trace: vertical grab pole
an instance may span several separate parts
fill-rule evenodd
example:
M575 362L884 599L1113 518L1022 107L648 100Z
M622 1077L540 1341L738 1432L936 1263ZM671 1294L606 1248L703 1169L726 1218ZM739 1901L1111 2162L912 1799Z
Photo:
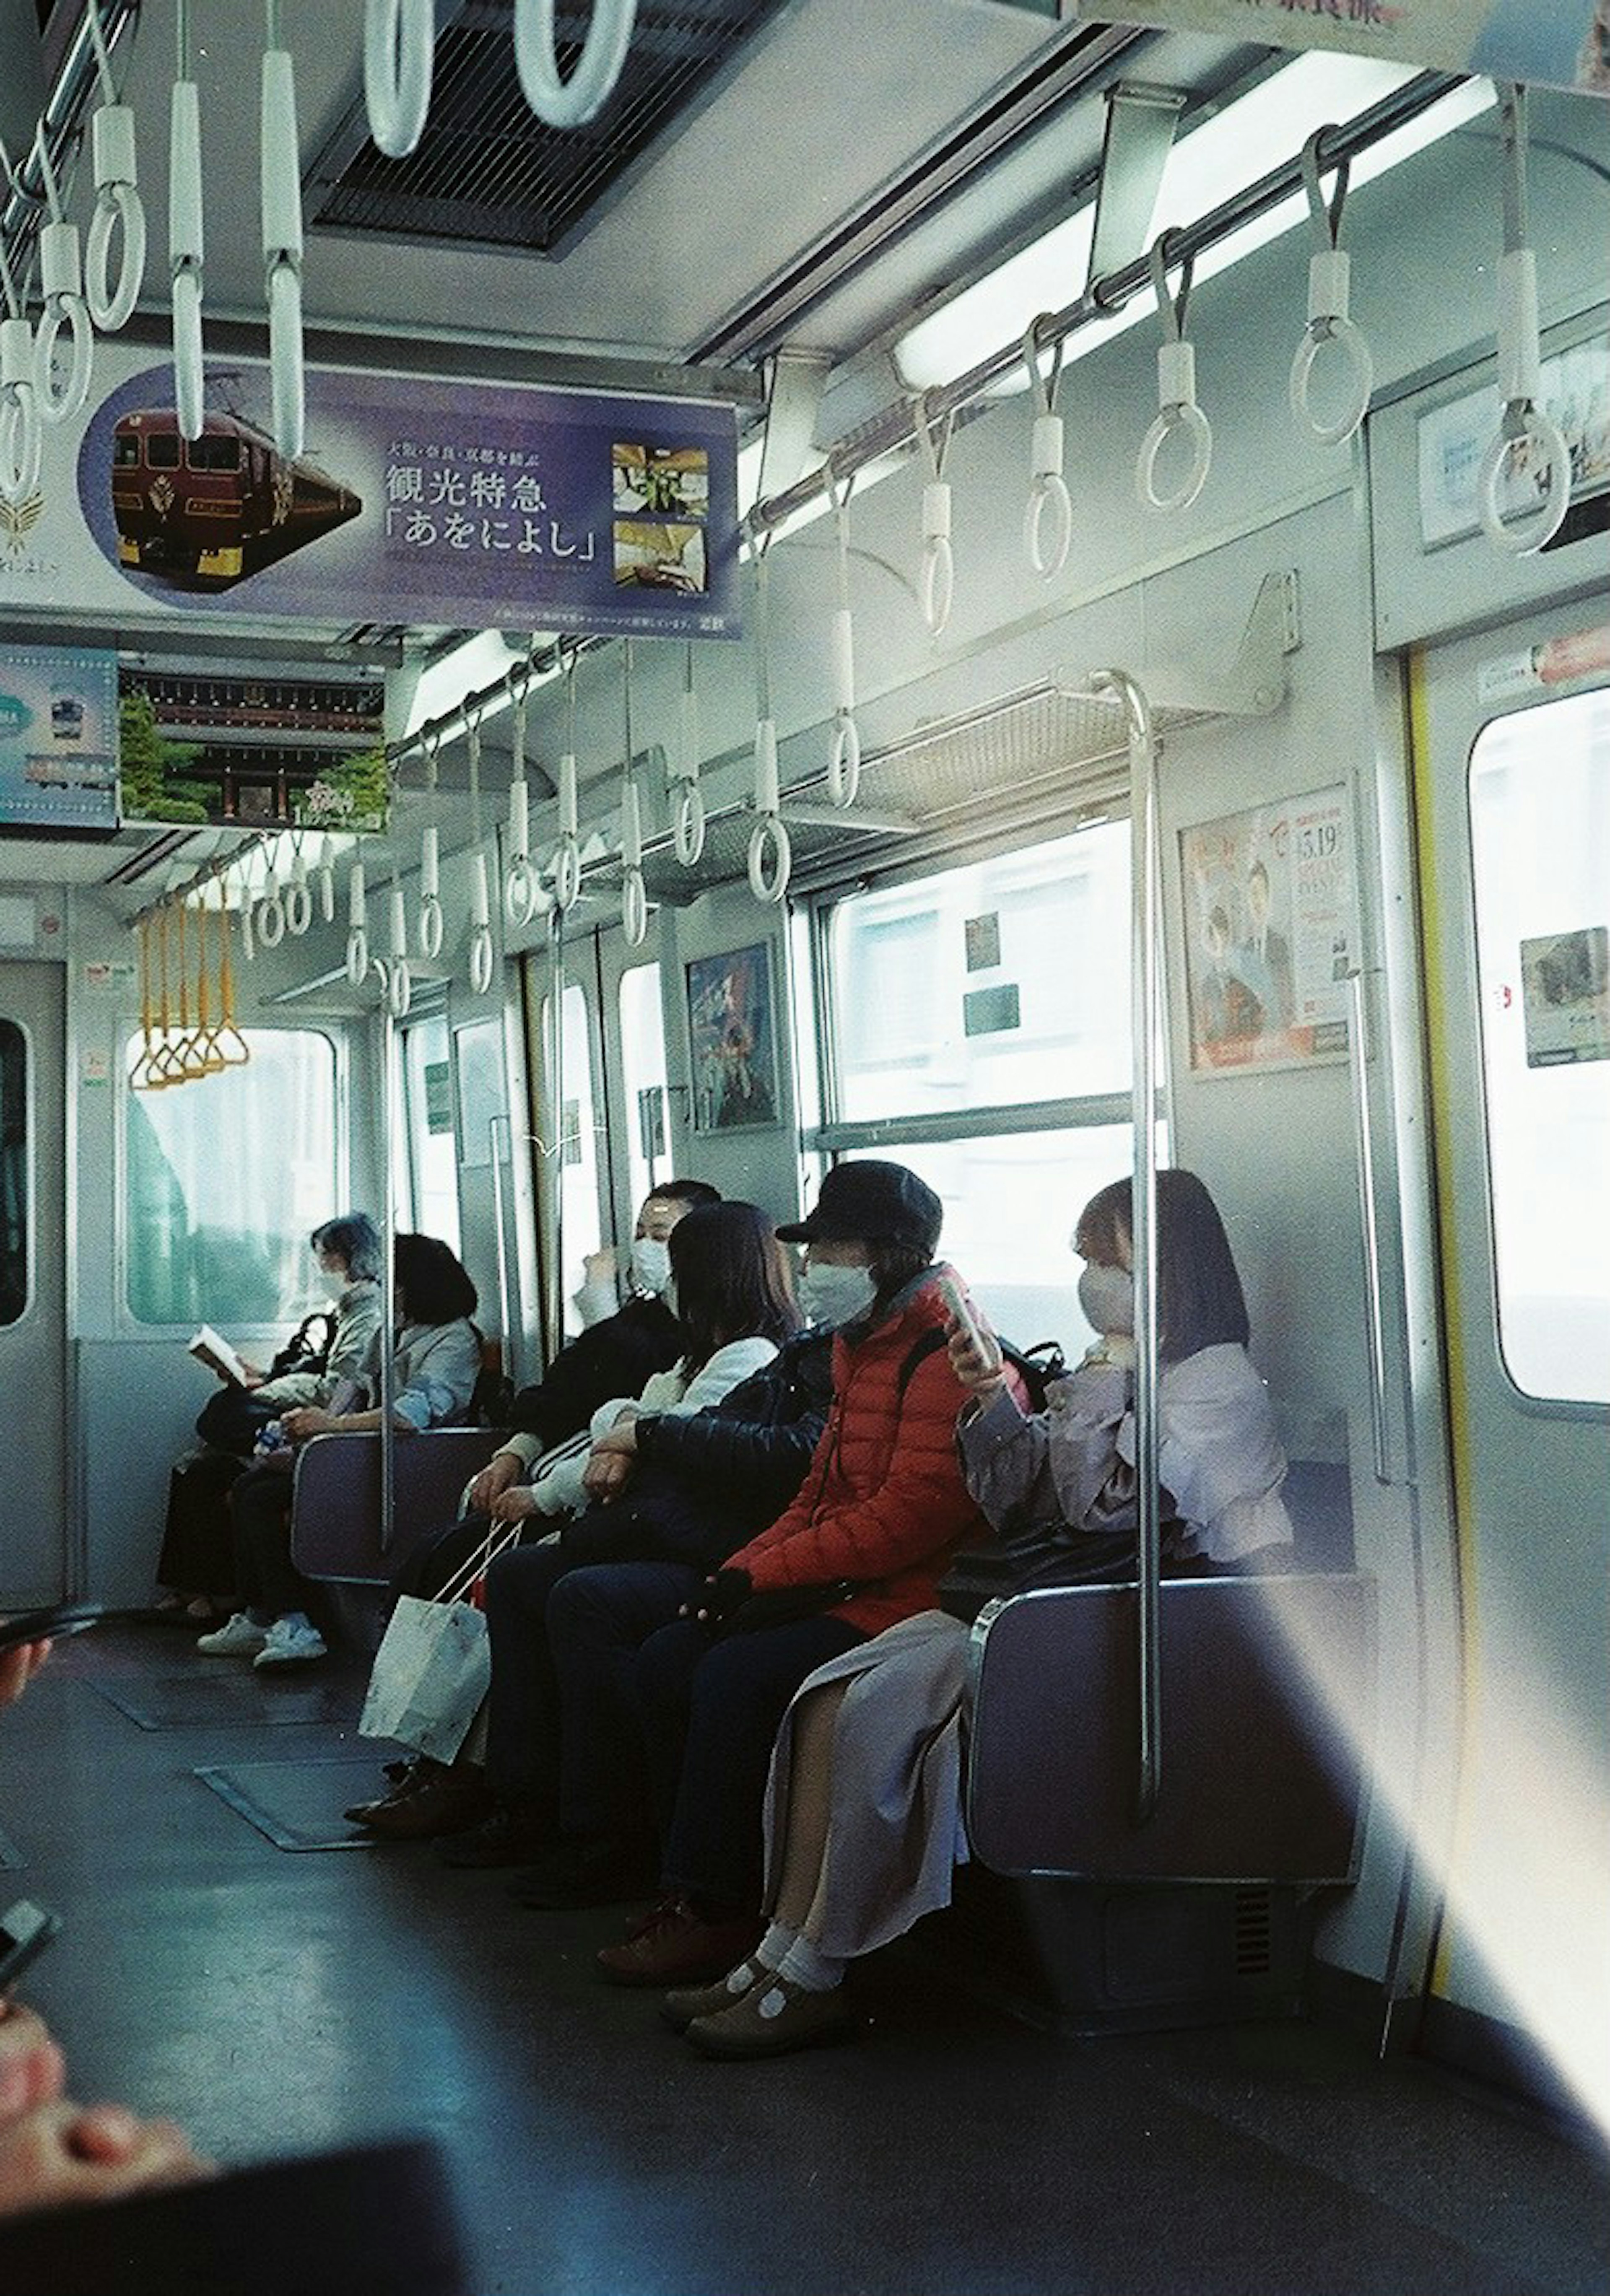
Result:
M512 1165L513 1145L512 1126L506 1114L497 1113L488 1119L489 1158L492 1181L494 1217L497 1240L499 1308L504 1335L505 1371L513 1383L518 1384L517 1343L512 1301L513 1293L508 1264L508 1245L503 1161L505 1150Z
M1351 1003L1349 1050L1355 1125L1356 1161L1360 1207L1375 1480L1384 1488L1393 1482L1388 1457L1387 1368L1372 1131L1373 1122L1368 1065L1369 1054L1364 972L1357 967L1347 975Z
M1159 871L1155 747L1148 704L1140 685L1121 670L1098 672L1092 685L1121 701L1127 724L1130 771L1132 859L1132 907L1133 1157L1131 1233L1135 1305L1135 1413L1138 1492L1138 1752L1135 1825L1144 1825L1155 1812L1162 1776L1162 1693L1160 1659L1161 1508L1158 1462L1155 1208L1155 1065L1161 1005Z
M556 905L549 917L550 976L546 1041L543 1046L543 1088L546 1102L542 1112L544 1185L539 1201L546 1213L546 1243L541 1272L542 1320L550 1360L563 1341L563 1003L565 985L563 909Z
M382 1299L379 1394L381 1480L379 1539L381 1554L389 1554L395 1536L395 1377L394 1349L398 1306L394 1266L397 1235L395 1183L397 1168L395 1065L398 1033L390 997L382 995L379 1009L382 1078L382 1185L383 1193Z

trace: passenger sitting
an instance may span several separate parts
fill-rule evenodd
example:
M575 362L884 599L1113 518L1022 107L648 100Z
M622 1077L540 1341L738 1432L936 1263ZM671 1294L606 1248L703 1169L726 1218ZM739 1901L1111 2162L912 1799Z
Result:
M323 1281L334 1295L330 1333L316 1368L292 1367L278 1359L268 1374L242 1359L247 1376L243 1385L225 1378L195 1423L201 1447L180 1462L174 1473L157 1576L159 1585L174 1590L158 1609L181 1611L202 1623L223 1613L217 1598L234 1592L233 1546L226 1501L264 1426L286 1408L307 1405L341 1411L356 1394L380 1321L381 1238L367 1215L357 1211L326 1222L314 1231L309 1242Z
M307 1405L289 1411L275 1423L284 1437L233 1488L237 1587L245 1604L218 1631L200 1637L196 1647L203 1653L247 1656L265 1669L324 1657L327 1645L302 1607L305 1585L290 1557L290 1471L294 1448L316 1434L380 1429L381 1333L375 1331L359 1388L366 1407L338 1411ZM393 1349L393 1424L402 1434L459 1422L466 1414L481 1369L481 1339L471 1318L478 1301L474 1285L450 1248L439 1239L408 1233L397 1237L392 1265L398 1324Z
M756 1949L717 1985L669 1995L666 2013L705 2054L735 2059L776 2054L844 2035L853 2020L840 1987L848 1965L949 1901L954 1859L966 1855L959 1811L969 1628L931 1610L821 1669L799 1691L778 1734L767 1800L766 1907L770 1924ZM1165 1571L1263 1569L1289 1556L1294 1533L1279 1493L1286 1469L1267 1390L1244 1351L1249 1327L1240 1283L1220 1217L1203 1182L1182 1169L1157 1175L1160 1477L1163 1484ZM948 1348L955 1375L972 1394L957 1431L968 1486L1003 1535L1057 1521L1077 1533L1134 1529L1138 1507L1132 1386L1134 1354L1129 1182L1105 1187L1081 1213L1073 1246L1088 1263L1079 1283L1080 1307L1099 1336L1077 1371L1052 1384L1044 1413L1025 1416L1004 1379L998 1350L953 1326Z
M612 1312L597 1317L604 1275L596 1255L587 1262L588 1278L576 1300L587 1328L558 1352L541 1381L516 1393L510 1413L511 1437L470 1488L469 1507L483 1514L503 1493L524 1480L541 1454L586 1429L596 1409L612 1397L638 1395L651 1374L671 1367L684 1350L685 1336L665 1294L670 1278L669 1236L687 1211L720 1201L718 1190L698 1179L671 1179L649 1191L638 1212L630 1256L628 1297Z
M697 1416L645 1414L626 1423L595 1446L588 1486L604 1496L562 1531L558 1553L546 1544L499 1556L488 1576L487 1613L494 1660L488 1760L497 1806L488 1824L440 1852L450 1866L513 1865L559 1835L539 1869L520 1882L522 1901L546 1906L609 1902L641 1878L650 1833L641 1734L630 1677L638 1634L624 1628L620 1604L647 1606L654 1624L672 1615L718 1561L780 1514L798 1491L826 1422L832 1390L829 1334L815 1330L791 1338L772 1363Z
M653 1612L627 1621L642 1643L634 1678L661 1833L664 1898L621 1944L599 1955L603 1973L620 1983L647 1984L717 1974L759 1935L760 1809L771 1745L789 1699L813 1668L933 1603L937 1579L957 1542L983 1526L960 1472L952 1432L963 1394L940 1339L948 1317L943 1285L957 1279L932 1262L943 1217L939 1198L911 1171L871 1159L841 1165L827 1175L809 1218L778 1233L807 1243L802 1299L818 1319L835 1326L834 1409L798 1497L774 1524L735 1552L680 1619L658 1628Z
M716 1202L694 1209L672 1224L668 1246L682 1354L671 1367L650 1374L636 1398L612 1398L592 1415L595 1435L617 1439L641 1417L690 1417L723 1399L735 1386L770 1362L799 1323L786 1267L769 1219L752 1204ZM383 1800L357 1806L349 1816L390 1838L417 1838L457 1831L483 1816L486 1797L479 1763L462 1756L450 1768L433 1763L412 1766ZM587 1446L584 1441L554 1455L546 1475L538 1465L537 1485L515 1484L492 1500L493 1524L546 1526L546 1521L586 1509ZM523 1569L522 1585L545 1591L577 1556L552 1537L506 1559L510 1570ZM472 1528L475 1539L486 1537L486 1519Z

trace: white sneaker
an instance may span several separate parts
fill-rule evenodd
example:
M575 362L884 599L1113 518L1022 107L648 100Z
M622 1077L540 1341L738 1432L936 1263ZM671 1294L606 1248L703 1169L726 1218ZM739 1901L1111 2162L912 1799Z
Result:
M282 1617L271 1626L252 1663L259 1669L314 1661L327 1655L327 1645L315 1627Z
M203 1653L243 1656L253 1656L262 1651L268 1638L268 1630L248 1617L244 1611L233 1615L224 1626L198 1638L195 1648Z

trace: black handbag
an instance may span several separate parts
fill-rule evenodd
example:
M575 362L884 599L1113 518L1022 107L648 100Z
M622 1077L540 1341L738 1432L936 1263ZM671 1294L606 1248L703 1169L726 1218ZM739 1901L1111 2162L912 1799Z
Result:
M1076 1585L1114 1585L1134 1580L1137 1576L1137 1545L1135 1530L1078 1531L1060 1523L1033 1528L988 1546L957 1553L936 1587L941 1608L963 1622L972 1623L986 1603L1040 1587Z

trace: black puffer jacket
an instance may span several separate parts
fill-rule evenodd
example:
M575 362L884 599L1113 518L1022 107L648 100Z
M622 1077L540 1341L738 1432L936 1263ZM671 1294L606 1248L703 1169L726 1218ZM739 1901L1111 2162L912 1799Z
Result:
M686 1334L661 1300L633 1297L614 1315L587 1329L557 1353L540 1382L521 1390L513 1398L509 1423L514 1431L538 1438L546 1450L586 1429L595 1410L615 1397L637 1396L653 1374L675 1365L686 1345Z
M644 1414L637 1422L638 1469L623 1499L590 1509L563 1529L563 1547L577 1564L629 1560L670 1560L712 1566L781 1514L797 1493L826 1423L832 1395L831 1337L826 1333L804 1333L788 1341L770 1364L733 1389L719 1404L690 1416Z

